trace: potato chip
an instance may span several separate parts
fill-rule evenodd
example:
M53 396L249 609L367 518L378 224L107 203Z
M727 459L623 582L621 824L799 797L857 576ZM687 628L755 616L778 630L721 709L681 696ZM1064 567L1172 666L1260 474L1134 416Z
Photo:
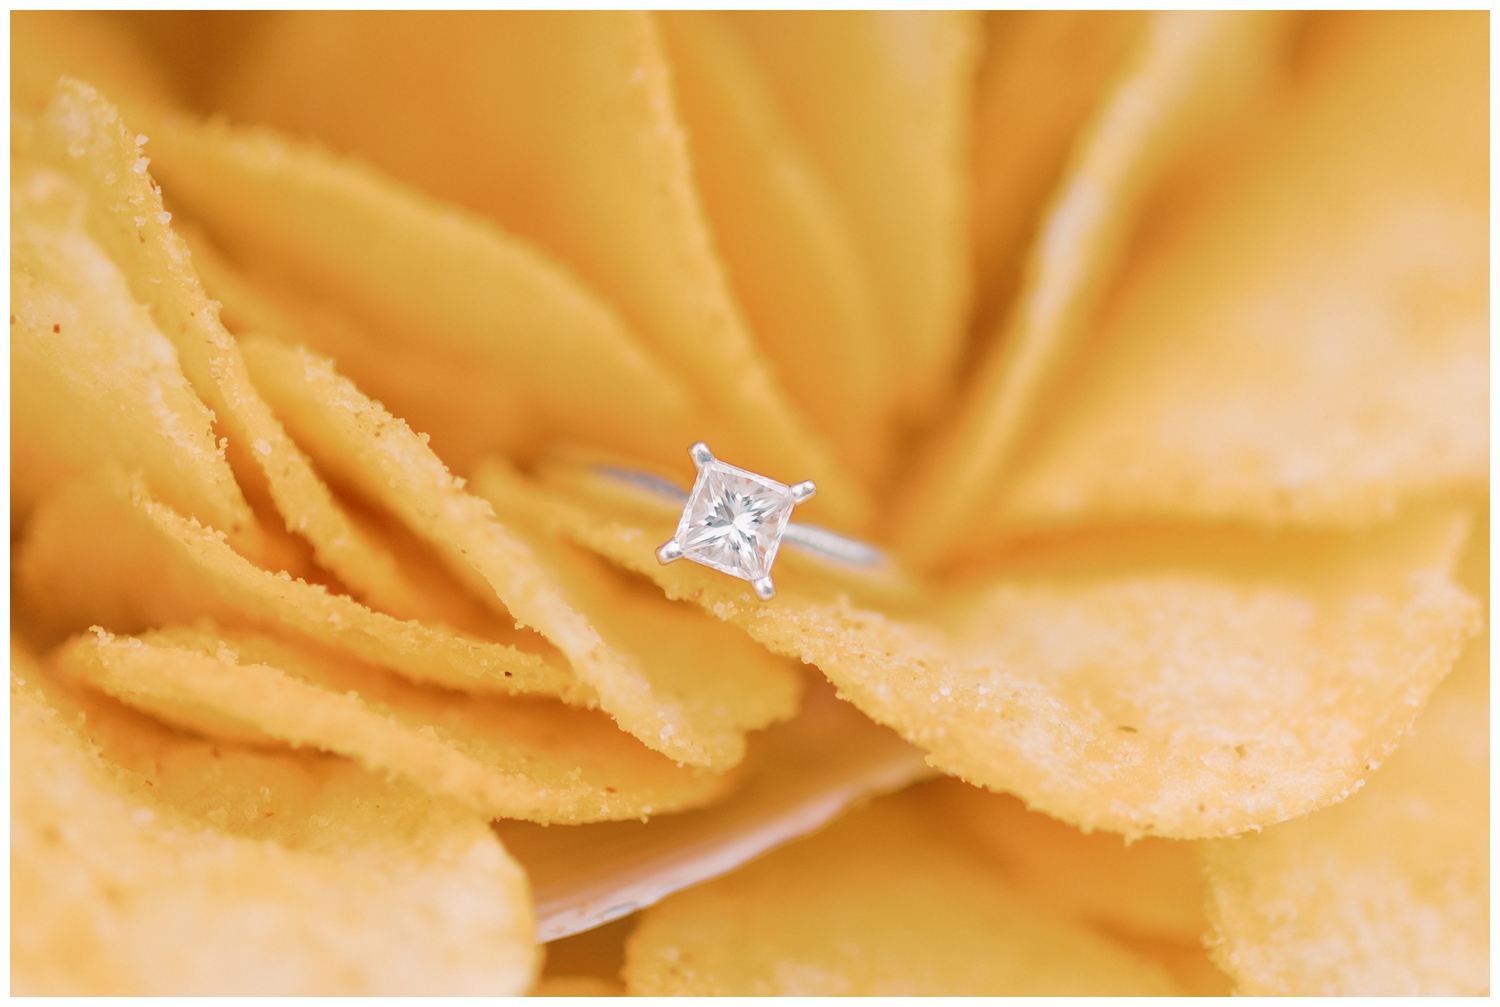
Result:
M591 976L568 976L543 976L529 992L528 996L555 997L587 997L624 996L625 992L622 984Z
M263 474L288 530L307 538L319 562L369 603L399 615L428 614L422 600L412 595L392 558L350 522L250 384L236 344L218 321L217 306L207 299L192 267L186 246L168 225L172 215L163 209L159 189L146 171L150 160L141 153L147 138L127 130L117 110L87 84L64 79L36 126L33 144L37 157L71 177L86 196L85 226L127 279L133 295L149 309L162 333L174 342L185 375L230 434L230 446L239 453L241 479L254 470Z
M168 731L107 701L61 694L26 656L13 650L11 696L11 992L23 995L95 995L521 993L531 984L536 965L526 878L479 818L462 809L376 778L339 759L229 750Z
M1356 527L1387 519L1405 502L1486 483L1489 332L1487 22L1484 15L1432 14L1346 19L1347 43L1335 47L1217 200L1156 249L1127 292L1080 384L1059 407L1056 422L992 515L1011 522L1183 517Z
M253 625L275 632L291 632L416 680L476 693L528 693L557 696L584 706L596 700L568 669L513 646L477 639L439 626L395 620L315 584L263 570L237 554L218 536L153 499L140 481L115 474L67 486L41 506L17 552L15 574L18 597L35 624L55 634L99 624L124 632L211 616L229 625Z
M209 295L222 303L221 316L226 328L237 335L256 334L295 344L303 344L337 361L342 373L429 438L435 452L455 471L468 472L477 460L500 449L524 456L538 442L537 416L521 401L494 395L495 377L473 361L458 362L420 349L408 349L374 341L357 324L325 302L309 302L262 275L251 276L225 258L203 229L188 221L178 228L191 250L195 267Z
M172 103L173 90L167 77L128 33L90 12L51 10L12 11L10 15L10 95L12 114L36 115L45 108L62 76L88 79L118 98L135 104L164 105Z
M1120 836L1106 833L1086 834L1027 808L1013 796L989 793L952 779L927 787L934 812L947 817L997 862L1009 882L1035 902L1060 913L1120 933L1196 946L1208 927L1203 912L1204 891L1194 847L1186 842L1148 837L1127 844Z
M976 287L972 326L980 332L991 332L1020 284L1022 262L1049 196L1059 181L1076 138L1146 28L1147 17L1138 11L991 11L986 14L986 49L977 76L971 160L973 192L971 236Z
M45 494L68 478L111 460L140 468L157 493L177 509L254 548L260 531L212 430L213 417L186 382L173 347L131 295L124 278L82 228L83 200L77 188L59 173L13 161L11 239L12 506L22 520Z
M624 945L640 917L630 916L576 935L546 943L543 947L545 958L541 977L530 995L594 995L623 996L625 992L620 976L624 961Z
M1395 755L1345 804L1251 835L1202 845L1217 960L1238 982L1237 992L1254 995L1486 995L1489 990L1489 634L1474 639L1453 674L1438 689ZM1488 536L1469 552L1470 564L1488 581Z
M322 464L396 514L437 549L456 573L521 623L539 631L568 657L579 679L597 693L601 707L647 745L682 762L723 770L737 763L745 752L743 732L792 715L800 685L793 671L688 609L662 603L654 591L643 593L618 583L594 561L510 521L496 522L490 503L466 492L417 433L364 396L323 358L264 339L246 338L242 346L256 383L303 445Z
M627 943L624 979L631 995L1162 995L1176 992L1170 976L1075 923L1030 903L985 861L972 855L949 831L930 821L908 791L845 817L820 834L775 851L738 872L681 893L646 911Z
M907 494L900 517L903 552L925 565L948 558L989 502L995 482L1019 445L1064 359L1088 323L1154 183L1190 149L1221 133L1263 98L1280 52L1277 44L1285 19L1262 12L1174 12L1154 14L1113 93L1098 109L1071 157L1071 164L1032 249L1021 294L958 407L953 423L924 458L920 478Z
M957 361L970 284L967 256L968 176L967 166L973 73L979 54L980 24L972 12L860 12L754 11L729 15L771 83L800 141L838 200L876 284L877 310L892 341L891 394L910 412L920 415L935 407Z
M722 438L724 449L761 471L785 472L788 482L810 477L819 483L818 513L846 525L868 519L866 494L795 409L751 335L716 256L693 180L689 155L655 23L647 13L611 11L418 14L334 12L285 18L265 32L225 100L229 113L320 138L438 196L478 210L558 258L615 306L658 356L691 381L714 428L693 436Z
M609 306L534 249L473 214L448 207L355 163L263 130L234 130L221 121L196 124L176 116L147 121L156 172L173 198L202 222L231 253L306 294L340 305L369 336L360 342L447 361L455 372L478 369L488 394L471 396L463 417L489 439L489 448L534 449L537 438L572 437L676 461L697 427L686 386L646 352ZM390 381L382 392L391 407L416 422L403 408L402 381ZM528 430L505 429L522 416ZM356 359L365 349L361 344L345 356Z
M698 186L728 273L756 335L796 402L849 462L866 475L879 468L888 447L886 434L892 385L889 335L884 333L874 280L832 190L813 166L755 61L723 14L669 10L658 15Z
M509 851L523 864L532 883L539 938L563 955L578 942L585 947L626 925L635 912L681 890L726 873L791 840L812 833L873 796L892 792L933 774L921 752L835 696L831 686L822 681L813 686L796 718L752 736L734 794L709 806L645 822L622 821L562 831L521 821L497 822L496 830ZM608 972L584 968L577 955L559 958L561 972L617 975L619 958Z
M704 803L723 793L732 781L684 770L620 733L606 718L553 703L486 699L413 685L368 669L346 666L261 636L223 633L212 626L159 631L140 638L120 638L101 630L74 640L59 653L59 666L88 684L167 722L225 741L247 743L278 741L353 757L372 771L401 775L435 794L453 798L489 818L520 818L545 824L638 818Z
M223 9L201 10L115 10L101 11L97 16L129 34L149 55L153 65L170 78L182 103L189 107L204 109L216 108L216 95L228 70L243 57L247 44L253 40L273 14L265 10Z
M931 753L931 763L972 783L1015 793L1032 807L1080 827L1180 839L1227 835L1278 822L1340 799L1386 757L1476 626L1475 603L1448 576L1464 525L1451 514L1424 515L1366 536L1285 536L1278 540L1232 533L1075 538L1011 558L1009 572L930 603L927 612L897 613L855 604L817 581L779 574L777 598L763 604L741 583L699 566L658 564L653 547L668 537L672 526L582 506L577 500L491 479L481 470L475 488L512 506L531 506L557 530L741 628L771 650L815 664L860 710Z

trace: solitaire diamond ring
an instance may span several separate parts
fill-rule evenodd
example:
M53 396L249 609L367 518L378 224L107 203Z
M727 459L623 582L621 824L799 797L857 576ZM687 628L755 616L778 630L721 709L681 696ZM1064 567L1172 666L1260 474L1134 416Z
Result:
M596 466L596 472L684 506L673 538L657 549L657 557L663 565L684 558L750 582L759 597L767 601L776 594L770 571L782 542L826 562L854 568L881 568L891 562L882 550L817 526L790 522L792 508L812 498L817 489L811 480L788 485L717 460L706 444L699 442L688 450L697 469L696 481L687 495L673 483L652 474L609 466Z

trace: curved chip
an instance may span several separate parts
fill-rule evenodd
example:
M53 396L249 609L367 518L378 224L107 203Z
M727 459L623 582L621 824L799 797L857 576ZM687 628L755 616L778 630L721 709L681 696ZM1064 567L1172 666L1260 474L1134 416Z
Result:
M162 333L174 342L184 374L230 434L231 447L238 452L240 476L261 472L288 530L307 538L319 563L370 604L405 617L433 614L420 596L411 591L391 555L358 528L340 508L251 385L235 342L219 322L217 304L208 300L191 264L186 245L170 226L171 214L163 209L159 188L148 173L149 158L142 155L147 138L127 129L118 110L87 84L64 78L36 125L31 145L38 158L72 178L86 196L85 226L126 278L134 297L148 308Z
M745 11L728 15L777 95L797 137L838 201L876 285L877 313L884 318L891 360L884 392L915 418L926 418L952 379L961 344L970 283L967 249L970 176L967 163L974 70L979 56L980 23L971 11Z
M65 76L89 79L119 99L146 105L171 105L174 96L167 76L119 23L110 23L96 11L18 10L10 13L10 97L12 110L30 116L41 112L52 96L60 79Z
M983 332L993 331L1021 282L1022 262L1045 209L1047 197L1062 176L1071 147L1144 29L1148 18L1142 12L1120 11L1015 10L986 12L986 48L977 76L971 160L973 177L971 236L976 286L972 326Z
M189 621L205 614L229 625L253 625L275 632L291 632L418 681L476 693L528 693L557 696L581 706L597 701L567 668L509 645L482 640L435 625L395 620L318 585L261 569L238 554L220 537L154 500L139 479L107 473L98 478L69 485L42 504L16 554L16 594L32 618L52 632L69 632L97 623L123 631Z
M844 525L869 520L867 494L793 405L746 325L717 257L698 194L666 62L653 17L640 11L550 12L328 13L287 16L264 33L225 97L225 109L235 116L318 137L434 194L486 214L568 265L593 289L611 301L657 355L690 381L713 428L693 436L723 438L725 449L762 471L785 472L787 480L815 479L821 491L813 508Z
M1166 973L1077 924L1030 903L947 829L931 821L911 792L883 799L836 822L822 833L777 850L734 873L673 896L646 911L626 945L625 983L630 995L972 996L985 995L1170 995L1178 990Z
M1027 809L1023 803L1010 795L989 793L952 779L928 787L934 806L972 837L975 845L994 857L1008 881L1033 901L1052 910L1119 933L1197 947L1208 927L1203 910L1204 888L1193 843L1149 837L1126 843L1120 836L1107 833L1086 834L1048 816Z
M976 784L1015 793L1031 806L1082 828L1187 839L1227 835L1281 821L1343 798L1388 755L1476 627L1476 603L1450 579L1453 558L1465 531L1461 516L1440 511L1367 536L1285 536L1279 540L1234 534L1076 537L1011 559L1008 573L905 613L859 604L793 567L779 573L777 598L763 604L742 583L690 564L659 565L653 547L670 536L671 523L599 508L481 470L474 487L507 507L530 507L550 526L740 628L770 649L815 665L863 712L930 752L933 764Z
M177 200L236 258L309 296L340 306L369 334L340 359L356 359L367 350L401 352L445 361L456 371L474 371L488 386L485 394L449 397L449 407L496 445L524 452L551 437L572 437L675 462L699 426L683 381L652 358L607 304L530 246L470 212L443 205L360 164L261 129L235 129L221 121L194 123L176 116L146 119L155 172ZM420 425L423 417L408 411L404 372L375 390L398 413Z
M260 636L224 633L212 626L158 631L141 637L118 638L100 629L62 648L56 660L65 671L128 704L175 725L234 743L278 741L350 756L373 771L400 775L433 793L457 800L487 818L517 818L547 824L632 819L704 804L725 793L733 780L688 771L645 749L603 717L547 702L488 699L413 685L376 671L338 663Z
M992 512L994 518L1014 523L1134 518L1243 520L1258 523L1358 527L1389 519L1402 505L1440 493L1481 488L1488 482L1489 251L1488 26L1485 14L1422 13L1339 18L1342 39L1258 145L1253 158L1208 206L1149 254L1076 388L1058 406L1057 420Z
M1282 51L1276 44L1286 19L1263 12L1208 12L1172 11L1153 14L1111 95L1097 110L1071 157L1071 164L1029 254L1022 291L960 401L951 424L927 451L918 477L902 502L900 537L905 555L927 566L951 558L992 502L996 482L1011 464L1070 350L1074 349L1125 250L1126 242L1154 185L1187 152L1250 118L1246 113L1262 104Z
M618 582L594 560L512 521L498 522L489 503L465 491L421 437L338 374L326 359L261 338L246 338L242 346L256 383L302 444L327 469L381 503L440 551L455 573L521 623L542 633L568 657L580 681L596 692L600 706L646 745L683 762L722 770L737 764L744 755L744 732L794 714L800 684L794 671L697 615Z
M405 786L388 784L340 759L231 750L166 730L107 701L80 696L76 704L48 683L34 663L13 648L11 688L11 992L19 995L400 994L520 994L531 984L536 967L527 881L480 817Z
M657 15L672 68L675 93L691 150L695 177L729 275L759 342L775 365L790 394L846 460L866 477L881 469L890 448L891 348L873 277L833 191L812 165L764 75L724 14L699 11L664 11Z
M236 542L254 543L260 530L214 435L213 416L186 382L173 346L133 298L123 276L82 227L83 195L64 175L13 160L11 199L11 316L10 339L13 506L22 519L45 494L70 477L111 460L140 468L155 491L178 510L229 534Z
M1490 972L1489 635L1475 638L1451 676L1441 685L1393 757L1342 805L1251 835L1202 845L1215 957L1245 995L1487 996ZM1487 535L1468 557L1488 581L1489 553Z

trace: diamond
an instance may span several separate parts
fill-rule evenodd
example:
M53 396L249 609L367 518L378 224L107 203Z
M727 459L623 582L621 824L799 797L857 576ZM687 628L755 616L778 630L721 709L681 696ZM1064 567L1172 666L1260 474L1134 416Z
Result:
M712 459L701 466L674 537L683 557L730 575L754 582L768 577L793 507L798 502L790 486Z

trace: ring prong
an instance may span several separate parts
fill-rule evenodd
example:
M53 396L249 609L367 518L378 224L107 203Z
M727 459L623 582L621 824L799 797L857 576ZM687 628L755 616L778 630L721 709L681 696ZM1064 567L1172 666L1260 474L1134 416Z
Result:
M774 597L775 589L772 581L769 576L765 576L753 581L752 585L757 595L763 600L769 600Z
M689 453L696 467L700 468L714 461L714 457L711 452L706 443L700 441L692 445L689 449Z
M816 488L815 483L809 480L800 482L793 485L789 488L795 503L800 504L809 500L816 494Z
M683 557L683 548L674 538L662 545L656 552L657 558L663 566Z

